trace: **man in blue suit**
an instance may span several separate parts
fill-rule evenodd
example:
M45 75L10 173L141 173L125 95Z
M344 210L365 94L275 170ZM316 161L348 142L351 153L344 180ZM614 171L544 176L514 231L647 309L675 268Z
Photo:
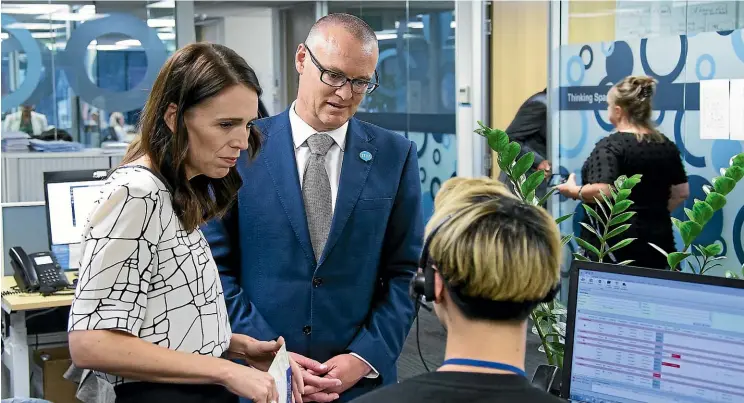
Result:
M420 184L416 145L400 135L352 118L364 96L377 88L378 45L374 31L360 19L347 14L333 14L318 20L296 52L295 64L300 76L297 100L282 114L256 122L265 142L256 160L250 162L244 152L237 164L244 183L235 206L222 220L211 223L203 228L219 267L233 330L264 341L283 336L293 357L304 369L304 401L348 401L378 386L397 382L396 363L412 322L415 307L408 294L409 281L415 272L423 238Z

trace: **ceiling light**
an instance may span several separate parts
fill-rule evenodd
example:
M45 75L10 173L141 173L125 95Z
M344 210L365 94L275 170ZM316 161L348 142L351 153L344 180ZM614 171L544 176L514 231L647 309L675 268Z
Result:
M407 23L408 28L417 29L423 29L424 27L424 23L421 21L413 21Z
M30 34L32 37L38 39L48 39L55 38L59 36L63 36L64 34L63 33L51 32L35 32Z
M174 8L175 6L175 0L164 0L149 4L145 7L147 8Z
M154 19L148 19L147 22L148 26L152 28L174 27L175 27L175 19L170 19L166 18L156 19L158 18Z
M160 32L159 31L158 36L161 40L175 40L176 38L176 34L171 32Z
M40 23L26 23L16 22L8 25L6 28L9 29L15 29L38 30L53 30L65 28L67 26L64 24Z
M38 20L66 21L71 21L82 22L96 19L108 16L105 14L87 14L75 13L63 12L61 13L57 13L41 15L35 18Z
M116 44L117 46L126 47L140 47L142 46L140 41L135 39L129 39L125 40L117 41Z
M68 11L68 6L64 5L36 4L3 4L2 9L2 14L22 14L27 15L44 14Z

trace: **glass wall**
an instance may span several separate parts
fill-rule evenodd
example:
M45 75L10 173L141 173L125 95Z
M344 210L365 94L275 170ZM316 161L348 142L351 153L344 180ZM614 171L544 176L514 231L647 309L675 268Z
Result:
M376 31L380 47L378 70L381 85L374 93L366 97L357 114L358 118L397 132L417 143L425 220L429 218L433 210L433 199L442 183L456 174L456 152L455 35L454 1L415 2L411 1L345 1L328 3L328 13L343 12L358 16L366 21Z
M727 166L731 157L744 150L744 142L728 138L706 139L700 130L700 83L708 79L744 79L744 3L733 1L701 2L669 1L636 2L632 1L601 1L597 2L562 2L560 15L561 47L553 59L559 63L560 76L553 89L560 97L559 129L553 140L559 142L559 162L561 174L575 173L580 177L582 165L597 141L614 131L607 118L605 96L610 85L629 75L649 75L659 81L654 102L654 118L665 135L675 142L682 153L690 185L691 195L686 204L673 213L676 218L687 220L683 207L691 208L695 199L705 199L703 188ZM718 243L723 247L721 266L712 270L712 274L721 275L727 269L738 269L744 262L744 245L742 241L744 218L744 186L740 185L729 196L727 205L714 215L695 242L702 245ZM560 203L561 214L576 211L573 222L564 222L562 231L578 233L583 211L576 201L562 199ZM680 235L676 234L678 250L682 247Z
M70 151L99 146L107 142L127 142L133 138L137 117L161 66L176 47L174 10L175 2L170 1L42 2L37 3L4 1L2 6L1 65L3 138L26 134L35 139L48 140L68 140L62 145L34 143L33 148L55 147ZM25 151L29 147L21 142L3 141L4 149L8 151Z

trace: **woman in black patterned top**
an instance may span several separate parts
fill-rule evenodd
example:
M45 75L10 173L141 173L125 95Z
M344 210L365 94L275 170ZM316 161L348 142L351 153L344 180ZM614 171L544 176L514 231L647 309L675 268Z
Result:
M651 119L652 101L656 83L653 78L642 76L628 76L608 91L608 112L610 121L617 131L599 141L584 164L582 170L583 186L577 185L573 174L558 189L564 196L594 204L603 193L609 197L609 186L621 175L631 176L637 174L642 174L641 182L633 188L630 198L634 203L629 210L637 213L627 222L632 225L625 233L609 241L609 246L624 238L637 238L631 244L612 253L608 261L618 263L632 259L632 265L659 269L668 268L666 257L648 244L653 243L668 252L675 251L670 213L689 197L689 187L679 150L675 144L657 130ZM599 247L597 237L582 226L581 238ZM587 215L583 222L594 228L599 226ZM593 260L598 259L593 253L586 251L587 257Z
M141 114L139 138L130 145L121 165L109 175L84 229L79 281L70 311L69 340L72 361L80 368L90 369L114 386L117 403L139 402L217 403L238 402L238 396L262 403L277 402L279 394L273 377L266 372L284 340L258 341L246 335L232 333L218 271L210 249L198 226L229 209L242 182L234 166L242 150L253 156L260 147L259 135L252 126L258 112L258 100L261 90L255 73L237 53L221 45L196 43L178 50L162 67ZM290 360L294 375L294 397L301 402L302 379L298 367ZM250 367L233 362L227 358L246 360Z

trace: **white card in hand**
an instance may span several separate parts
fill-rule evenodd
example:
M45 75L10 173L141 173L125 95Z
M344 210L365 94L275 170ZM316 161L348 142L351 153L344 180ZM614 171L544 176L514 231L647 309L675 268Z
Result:
M279 398L277 403L292 403L292 372L290 367L288 354L286 350L286 345L282 345L282 346L277 353L268 371L270 375L274 378L278 393Z

